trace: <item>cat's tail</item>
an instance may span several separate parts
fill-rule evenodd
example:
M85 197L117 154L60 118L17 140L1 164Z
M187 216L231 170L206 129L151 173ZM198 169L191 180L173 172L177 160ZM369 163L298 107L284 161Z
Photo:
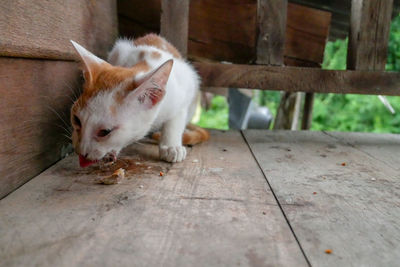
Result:
M198 126L192 124L188 124L184 133L183 132L182 141L183 145L195 145L202 142L207 141L209 138L209 132L206 130ZM152 135L152 139L159 141L161 136L161 132L157 132Z

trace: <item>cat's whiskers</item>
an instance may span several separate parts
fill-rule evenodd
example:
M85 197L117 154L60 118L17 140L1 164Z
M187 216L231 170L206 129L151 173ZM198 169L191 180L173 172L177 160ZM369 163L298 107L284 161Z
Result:
M78 90L74 90L74 88L66 83L67 82L63 81L64 84L69 90L72 94L75 100L72 102L75 102L76 100L77 98L78 100L80 93L81 95L80 87L81 86L75 87L79 89Z
M70 126L69 123L66 122L57 111L50 106L48 104L47 108L48 108L53 112L54 112L57 117L64 123L66 127L69 127Z

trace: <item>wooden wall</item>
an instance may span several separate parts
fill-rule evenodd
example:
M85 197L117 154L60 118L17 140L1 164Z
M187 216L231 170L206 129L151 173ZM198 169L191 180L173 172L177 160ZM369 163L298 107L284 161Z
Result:
M116 4L114 0L71 0L67 1L59 0L46 1L2 0L0 4L0 162L0 199L60 159L62 152L70 141L64 135L69 126L69 109L73 100L79 92L81 77L78 64L72 60L77 59L69 40L72 39L82 44L101 56L105 56L117 35Z

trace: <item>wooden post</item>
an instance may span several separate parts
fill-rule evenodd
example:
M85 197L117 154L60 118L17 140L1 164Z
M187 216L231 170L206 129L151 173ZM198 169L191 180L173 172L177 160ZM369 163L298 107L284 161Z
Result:
M304 108L303 112L302 125L301 129L304 130L309 130L311 126L312 118L312 114L314 98L314 93L306 93L305 96Z
M347 61L347 68L353 70L384 70L386 62L391 17L393 5L393 0L352 0L351 16L351 20L349 36L348 54Z
M258 0L257 16L258 22L257 21L258 28L257 51L257 57L256 64L279 65L283 65L283 55L286 29L287 11L287 0L275 1L277 0Z
M256 64L274 65L283 66L283 55L286 31L287 11L287 0L280 1L270 0L258 0L257 15L258 36L257 43L257 57ZM280 106L277 111L277 114L274 125L274 129L287 128L282 125L287 125L291 124L285 116L285 114L291 113L287 108L295 106L290 103L286 103L285 101L291 101L293 98L288 95L286 97L282 97ZM287 95L291 93L283 93Z
M161 0L161 35L173 44L181 53L185 58L187 55L188 30L189 18L189 0Z

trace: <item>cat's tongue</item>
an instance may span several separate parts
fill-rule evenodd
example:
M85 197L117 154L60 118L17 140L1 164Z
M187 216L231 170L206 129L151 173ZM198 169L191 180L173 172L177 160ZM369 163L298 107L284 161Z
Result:
M92 161L88 159L82 155L79 155L79 159L80 167L84 168L89 166L95 163L97 161Z

